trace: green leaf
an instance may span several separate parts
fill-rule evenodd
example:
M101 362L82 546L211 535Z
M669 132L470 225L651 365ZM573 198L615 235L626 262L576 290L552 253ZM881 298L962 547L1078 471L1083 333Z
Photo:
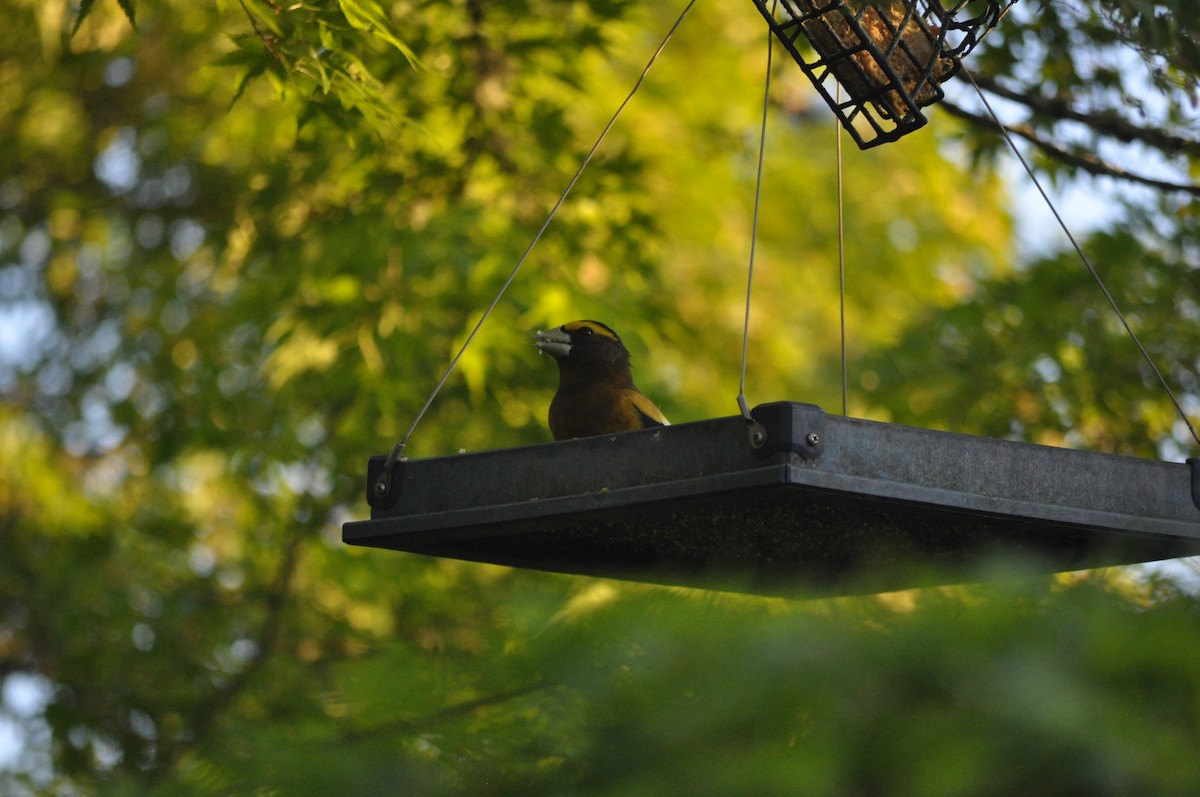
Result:
M84 20L91 12L95 6L96 0L80 0L80 4L71 33L73 35L78 31Z
M237 49L224 54L212 61L212 65L217 66L241 66L247 64L256 63L264 59L264 55L261 46L258 46L253 49ZM257 39L252 40L257 43Z
M117 0L118 4L125 14L131 26L136 30L135 11L135 0Z
M244 72L240 78L237 85L233 96L229 104L230 111L234 107L243 94L247 86L255 79L262 75L267 68L268 62L265 57Z
M402 53L412 66L417 66L419 62L413 50L395 34L379 5L368 0L339 0L339 4L347 21L356 28L372 34L386 41Z
M273 34L278 37L283 37L283 31L273 10L267 7L259 0L243 0L243 7L252 20L265 27Z
M96 0L81 0L71 32L72 37L77 32L85 19L92 11L96 5ZM131 26L136 30L135 13L135 0L117 0L119 6L123 11Z

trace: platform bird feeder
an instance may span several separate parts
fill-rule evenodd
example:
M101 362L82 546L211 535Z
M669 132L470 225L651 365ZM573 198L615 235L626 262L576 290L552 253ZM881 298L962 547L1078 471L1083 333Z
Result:
M1000 19L1016 0L960 0L956 2L937 0L753 0L770 27L862 150L897 139L928 122L921 109L943 99L942 84L961 69L961 60Z
M770 594L844 594L969 581L996 556L1027 559L1046 571L1073 570L1200 554L1200 479L1195 466L998 440L828 415L813 405L779 402L753 408L754 426L737 416L561 442L398 463L386 496L375 491L386 457L371 458L366 479L372 518L344 524L345 543L520 567L666 584Z

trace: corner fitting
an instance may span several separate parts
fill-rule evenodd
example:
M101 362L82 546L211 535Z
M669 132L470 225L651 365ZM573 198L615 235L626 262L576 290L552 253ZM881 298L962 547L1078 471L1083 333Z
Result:
M386 510L393 506L399 498L400 470L406 460L401 457L396 459L381 457L371 457L368 467L366 496L368 504L373 510Z
M825 413L819 406L794 402L775 402L757 406L751 412L753 422L750 428L750 447L754 456L763 459L781 453L792 453L808 460L815 460L822 455L825 444L824 424Z

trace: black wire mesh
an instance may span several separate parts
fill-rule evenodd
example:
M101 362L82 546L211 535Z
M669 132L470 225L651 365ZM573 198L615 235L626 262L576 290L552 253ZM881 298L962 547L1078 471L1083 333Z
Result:
M1016 0L962 0L944 3L937 0L779 0L769 5L767 0L753 0L771 28L862 149L895 140L928 122L920 109L943 99L941 84L961 69L961 60L1000 19ZM836 85L840 84L845 93L839 98Z

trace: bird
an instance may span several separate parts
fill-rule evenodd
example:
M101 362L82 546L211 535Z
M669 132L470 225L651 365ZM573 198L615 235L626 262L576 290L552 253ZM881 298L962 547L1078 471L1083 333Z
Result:
M534 346L542 353L552 356L559 367L559 384L549 407L548 422L554 440L565 440L670 425L662 411L634 385L629 353L619 336L609 326L594 320L579 320L545 331L539 330L534 337Z

